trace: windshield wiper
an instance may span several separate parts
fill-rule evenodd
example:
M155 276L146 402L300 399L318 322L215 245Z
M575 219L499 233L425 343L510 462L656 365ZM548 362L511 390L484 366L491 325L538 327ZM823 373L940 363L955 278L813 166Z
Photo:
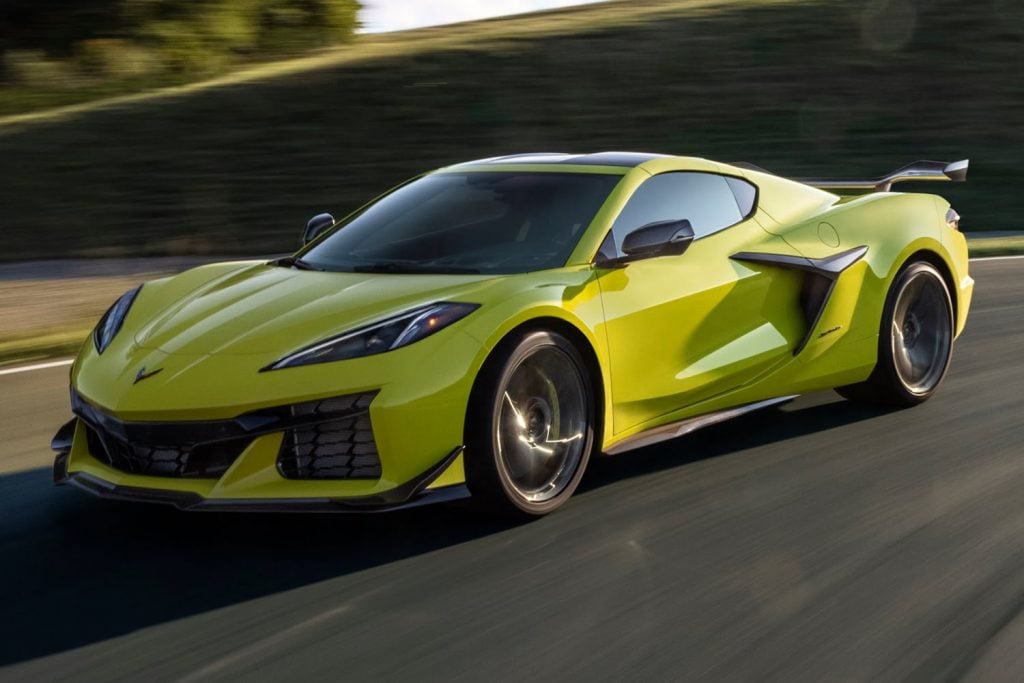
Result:
M299 258L291 257L286 257L269 262L271 263L269 264L283 267L295 268L300 270L321 271L322 269L318 268Z
M352 266L352 271L362 273L385 273L408 274L479 274L480 270L473 268L446 266L440 267L420 264L390 261Z

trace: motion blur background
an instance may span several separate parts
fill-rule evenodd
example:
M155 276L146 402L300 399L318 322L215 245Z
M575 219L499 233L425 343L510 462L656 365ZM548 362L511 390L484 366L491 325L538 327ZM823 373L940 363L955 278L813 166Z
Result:
M965 229L1017 229L1024 204L1019 148L1024 137L1024 3L1008 0L871 0L860 2L797 0L622 0L518 17L390 34L357 34L361 10L355 0L1 0L0 16L0 156L4 168L0 194L0 258L5 260L84 256L249 253L292 250L304 220L321 209L343 214L409 176L453 161L525 150L576 151L627 149L750 161L781 174L878 175L917 158L973 159L970 188L940 188L962 213ZM445 7L443 0L406 4Z
M112 298L139 277L135 271L182 267L190 262L139 264L97 263L85 272L125 277L44 288L23 283L57 271L52 267L4 269L3 261L157 256L200 257L259 255L294 250L305 219L324 210L341 216L413 174L461 160L522 151L655 151L755 163L780 174L875 177L915 159L973 159L968 187L937 187L962 214L964 230L1019 230L1024 203L1020 149L1024 134L1024 3L1013 0L864 0L613 0L531 14L397 32L390 29L577 3L567 0L176 0L0 0L0 308L7 323L0 333L0 360L71 351ZM54 291L74 289L70 300Z

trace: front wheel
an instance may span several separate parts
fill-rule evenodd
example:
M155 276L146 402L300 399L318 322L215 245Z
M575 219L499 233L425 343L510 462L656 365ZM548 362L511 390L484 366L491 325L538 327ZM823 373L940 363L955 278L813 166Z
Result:
M494 358L485 366L475 388L466 428L467 453L465 462L467 481L474 500L493 512L532 517L544 515L562 505L572 494L581 479L594 445L595 404L591 376L577 348L564 337L552 331L531 331L510 339L499 347Z
M900 272L887 296L881 323L877 364L871 376L865 382L836 389L846 398L879 404L904 407L918 404L928 399L935 391L946 373L951 359L954 331L953 311L950 293L940 273L929 262L913 262Z

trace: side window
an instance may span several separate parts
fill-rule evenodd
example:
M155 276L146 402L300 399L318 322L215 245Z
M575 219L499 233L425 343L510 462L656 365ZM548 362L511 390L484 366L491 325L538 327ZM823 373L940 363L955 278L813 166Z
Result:
M710 173L696 172L671 172L655 176L644 182L631 197L613 225L611 233L616 255L621 255L621 247L624 237L634 230L650 223L669 220L689 220L698 238L738 223L751 213L756 196L756 188L744 181Z
M739 207L740 212L745 219L752 215L756 206L757 198L757 187L745 180L739 178L726 176L726 181L733 193Z

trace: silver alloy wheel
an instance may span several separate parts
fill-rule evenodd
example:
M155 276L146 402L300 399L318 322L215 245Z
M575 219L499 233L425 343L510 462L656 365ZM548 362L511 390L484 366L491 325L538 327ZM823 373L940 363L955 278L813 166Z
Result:
M891 334L893 359L898 377L908 391L916 395L926 394L935 388L944 375L950 354L952 341L952 325L948 297L943 284L934 273L923 270L911 276L904 284L898 295L894 308Z
M556 346L542 346L523 358L510 374L499 396L502 403L496 424L495 440L500 462L509 483L518 495L532 503L544 502L558 496L572 480L584 455L586 430L591 418L588 398L585 394L582 371L571 357Z

